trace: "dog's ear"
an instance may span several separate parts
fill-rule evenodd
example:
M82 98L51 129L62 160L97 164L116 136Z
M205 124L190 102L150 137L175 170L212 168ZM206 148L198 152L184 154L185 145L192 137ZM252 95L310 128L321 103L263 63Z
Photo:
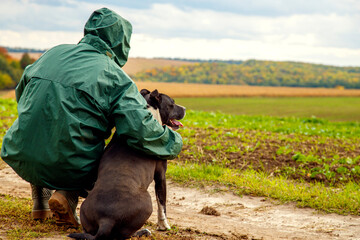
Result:
M161 97L157 89L154 90L154 91L150 93L150 99L154 100L155 101L159 104L161 103Z
M140 92L143 97L148 94L150 93L150 91L146 89L142 89Z

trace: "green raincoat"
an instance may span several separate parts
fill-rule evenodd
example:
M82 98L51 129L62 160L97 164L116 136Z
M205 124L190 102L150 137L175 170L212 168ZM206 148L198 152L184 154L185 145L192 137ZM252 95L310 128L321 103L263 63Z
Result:
M132 31L132 27L130 23L109 9L104 8L94 12L86 23L83 38L77 45L60 45L49 50L45 53L33 64L27 67L16 89L16 98L18 102L18 118L5 135L1 151L1 157L24 179L32 184L52 189L75 190L90 188L96 179L98 164L104 150L104 140L110 136L112 127L116 126L116 134L124 137L128 145L149 155L153 155L163 159L172 159L179 153L182 147L182 140L179 134L166 127L160 125L146 108L146 102L139 92L135 84L121 68L126 63L130 47L129 43Z

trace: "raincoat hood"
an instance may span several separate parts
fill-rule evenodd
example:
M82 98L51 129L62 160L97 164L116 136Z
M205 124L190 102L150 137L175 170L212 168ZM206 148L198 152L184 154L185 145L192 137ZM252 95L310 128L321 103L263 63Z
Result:
M84 37L82 41L88 43L96 48L101 52L107 55L114 60L120 67L124 66L128 59L130 48L130 40L132 32L132 27L131 23L113 11L107 8L101 8L101 9L94 11L85 25L84 32Z

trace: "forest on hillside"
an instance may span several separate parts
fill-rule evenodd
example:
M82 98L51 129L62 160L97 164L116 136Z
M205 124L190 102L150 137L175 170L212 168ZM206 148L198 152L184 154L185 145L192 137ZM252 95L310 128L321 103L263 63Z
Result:
M191 83L217 84L234 85L268 86L307 87L342 88L353 89L360 89L360 67L342 67L296 62L261 61L257 60L237 61L218 61L211 60L207 61L202 61L188 65L161 67L144 70L130 76L136 81ZM36 60L30 58L29 54L24 53L20 61L12 58L8 54L6 48L0 47L0 89L10 89L15 87L19 81L24 70L27 65L32 63Z
M190 83L219 84L247 85L258 86L277 86L300 87L319 87L332 88L337 87L353 89L360 89L360 67L339 67L315 64L296 62L285 62L269 61L249 60L241 63L234 64L221 62L204 62L176 67L167 67L151 69L137 73L131 76L134 80L139 81L167 82Z
M24 70L26 66L34 62L35 60L30 58L29 54L25 53L23 55L20 61L14 59L9 56L7 50L4 48L0 47L0 90L7 89L15 88L21 77Z

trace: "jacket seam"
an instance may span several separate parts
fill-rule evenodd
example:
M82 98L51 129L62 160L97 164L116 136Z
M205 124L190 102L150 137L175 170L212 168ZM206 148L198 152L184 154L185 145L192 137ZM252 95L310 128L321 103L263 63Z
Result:
M104 108L92 95L87 92L83 90L70 85L63 84L62 82L51 79L39 77L31 77L30 81L28 82L30 83L32 79L38 79L34 81L47 81L59 84L64 87L67 88L71 88L76 90L77 91L88 94L101 109L103 112L107 112Z

